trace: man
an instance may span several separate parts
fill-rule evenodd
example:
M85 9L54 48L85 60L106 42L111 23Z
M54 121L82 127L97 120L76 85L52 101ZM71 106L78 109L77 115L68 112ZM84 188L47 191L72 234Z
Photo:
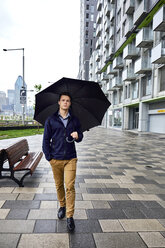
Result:
M79 121L76 117L72 115L69 109L71 105L71 97L68 93L64 93L60 94L58 103L59 105L59 110L53 115L46 120L45 125L43 141L43 151L47 160L50 162L52 169L55 181L57 193L57 197L60 203L60 207L57 215L59 219L64 218L66 212L67 222L67 227L69 231L74 231L75 227L74 219L73 219L75 200L75 186L74 188L76 174L76 170L77 156L74 141L79 142L83 140L83 135L81 131L81 127ZM64 190L64 181L65 183L65 189ZM65 195L65 190L66 189L66 198Z

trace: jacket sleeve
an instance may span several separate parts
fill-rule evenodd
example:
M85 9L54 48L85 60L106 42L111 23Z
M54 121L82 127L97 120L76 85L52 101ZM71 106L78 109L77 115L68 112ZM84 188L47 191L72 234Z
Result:
M76 120L76 130L78 134L78 139L74 141L78 142L81 142L83 138L83 133L81 129L81 125L78 119L79 118L74 119Z
M44 132L43 141L42 145L43 153L45 154L45 158L49 161L51 160L50 151L50 144L52 136L51 128L50 123L50 122L49 118L48 118L45 123Z

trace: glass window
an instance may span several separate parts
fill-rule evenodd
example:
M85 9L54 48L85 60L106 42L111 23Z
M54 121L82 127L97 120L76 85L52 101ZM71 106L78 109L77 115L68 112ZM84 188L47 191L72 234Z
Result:
M91 13L94 13L94 7L95 6L91 5Z
M121 109L117 109L119 110L114 110L114 126L119 127L123 126L122 125L122 113Z
M113 104L116 105L117 103L117 92L115 91L113 95Z
M138 91L138 82L136 82L132 84L132 98L134 99L138 98L138 94L139 96Z
M147 76L146 76L142 78L142 96L150 95L151 93L152 86L151 81L151 75Z
M160 91L165 91L165 66L163 66L160 70Z
M91 14L91 21L94 21L94 14Z
M89 10L89 4L86 5L86 10Z

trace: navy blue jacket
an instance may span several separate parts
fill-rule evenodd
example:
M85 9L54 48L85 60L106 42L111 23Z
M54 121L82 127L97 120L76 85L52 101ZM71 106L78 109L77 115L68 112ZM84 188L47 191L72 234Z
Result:
M76 142L80 142L83 138L83 133L82 133L80 124L78 118L77 118L70 113L70 114L66 128L63 123L60 119L58 115L58 110L57 112L47 119L45 123L44 133L43 142L42 148L46 158L49 162L52 159L64 160L68 160L73 158L77 158L76 150L75 145L75 141L70 143L66 141L66 136L70 140L74 139L69 135L73 132L76 131L78 132L78 138Z

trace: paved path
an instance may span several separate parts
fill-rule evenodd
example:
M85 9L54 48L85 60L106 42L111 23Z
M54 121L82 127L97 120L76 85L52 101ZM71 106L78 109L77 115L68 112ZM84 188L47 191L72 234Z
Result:
M165 247L165 140L164 135L143 135L139 136L125 132L113 131L109 129L96 128L85 134L83 142L77 145L79 157L77 173L76 188L76 207L75 216L76 229L74 234L68 234L66 227L66 220L59 221L57 218L57 212L58 206L55 188L52 173L48 162L43 158L32 177L25 178L25 188L20 188L13 182L9 180L0 180L0 248L27 248L31 247L40 248L95 248L126 248ZM27 137L30 146L30 150L41 150L42 136L37 136ZM1 148L13 143L21 138L0 141Z

